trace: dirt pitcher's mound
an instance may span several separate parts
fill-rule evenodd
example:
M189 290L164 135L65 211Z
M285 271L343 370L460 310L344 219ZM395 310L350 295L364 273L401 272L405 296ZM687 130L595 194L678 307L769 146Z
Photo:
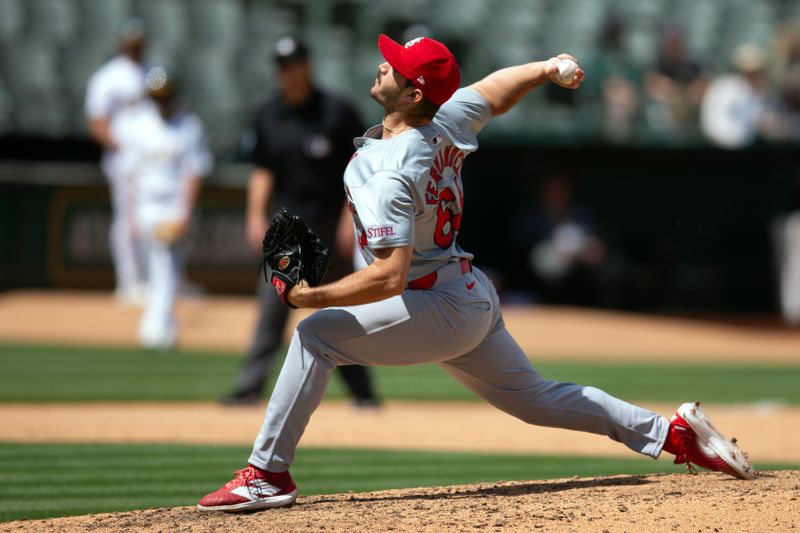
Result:
M221 531L408 532L431 531L626 531L745 532L786 531L800 529L800 471L768 472L755 481L740 481L720 474L631 476L528 482L510 482L307 497L301 497L294 507L244 515L198 512L193 508L173 508L36 521L11 522L0 527L2 531L148 531L214 532Z

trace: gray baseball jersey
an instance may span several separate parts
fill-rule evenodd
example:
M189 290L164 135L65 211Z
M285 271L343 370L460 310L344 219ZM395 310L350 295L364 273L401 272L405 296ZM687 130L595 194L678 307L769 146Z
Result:
M440 109L432 123L424 127L409 130L387 140L381 140L382 126L375 126L354 141L357 150L344 173L345 188L358 242L365 260L369 263L374 259L373 249L403 246L413 243L414 247L409 274L409 280L417 279L437 269L449 261L473 257L458 246L456 239L461 223L464 198L461 170L465 157L478 148L476 136L492 115L481 94L471 89L460 89Z
M374 128L355 141L357 151L346 171L344 180L359 242L364 258L371 263L375 249L413 244L409 288L400 295L364 305L324 308L298 324L249 460L250 464L275 472L285 471L293 462L295 449L310 417L322 399L332 369L339 365L356 364L385 366L436 363L474 393L496 407L528 423L604 434L640 453L656 458L661 452L670 425L666 418L608 395L597 388L543 379L505 328L496 292L490 280L469 262L471 255L460 249L455 240L461 223L464 196L460 173L465 156L477 148L476 135L490 118L489 106L478 92L463 88L441 107L433 123L381 141L380 131ZM432 282L422 287L413 284L422 277Z

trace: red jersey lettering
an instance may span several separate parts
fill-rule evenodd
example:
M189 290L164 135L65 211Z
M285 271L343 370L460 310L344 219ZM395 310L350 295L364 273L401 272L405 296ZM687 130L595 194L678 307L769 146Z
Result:
M376 238L390 236L395 236L396 234L394 226L381 226L377 227L371 227L367 229L367 238Z
M455 196L451 189L443 189L440 194L437 209L437 222L434 237L434 242L441 248L445 249L451 246L455 238L456 234L460 229L462 214L460 213L456 215L450 205L456 201Z
M429 172L434 181L429 183L426 189L426 204L437 204L437 221L434 236L434 242L441 248L445 249L451 246L460 228L464 201L463 192L460 182L460 172L465 156L464 152L454 146L448 146L437 153L433 166ZM437 191L433 189L434 183L438 186L443 179L446 169L450 169L453 176L453 183L458 194L458 198L451 188L446 188ZM458 209L452 209L458 205Z

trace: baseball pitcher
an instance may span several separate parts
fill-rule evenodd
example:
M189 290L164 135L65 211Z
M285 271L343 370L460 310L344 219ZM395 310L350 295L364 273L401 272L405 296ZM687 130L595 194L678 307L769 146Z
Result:
M289 473L304 428L323 396L332 369L341 364L396 365L436 363L487 402L527 423L604 434L641 454L656 458L664 451L676 455L676 462L692 463L743 478L753 478L753 471L741 451L717 432L697 404L685 403L671 420L611 396L596 388L543 379L506 329L492 282L472 263L473 256L458 245L457 238L465 211L465 189L460 175L465 158L478 147L477 135L492 117L505 113L530 91L549 81L576 90L585 77L575 58L565 54L550 59L498 70L471 86L459 90L460 76L456 60L444 45L430 38L419 38L402 45L382 34L377 42L385 61L379 66L370 95L384 108L384 120L355 140L356 151L345 172L344 183L357 241L368 266L334 283L315 286L304 279L302 267L294 278L280 270L303 257L283 250L265 259L272 269L273 284L292 306L321 309L298 325L247 466L219 490L204 497L197 507L203 511L241 511L284 506L293 503L298 491Z

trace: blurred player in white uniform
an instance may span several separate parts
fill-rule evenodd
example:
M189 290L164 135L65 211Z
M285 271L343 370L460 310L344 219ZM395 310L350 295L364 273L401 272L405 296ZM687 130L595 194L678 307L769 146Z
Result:
M116 296L123 305L140 304L144 298L145 280L133 216L136 186L131 176L122 174L118 168L118 141L112 133L112 129L123 111L139 104L144 96L144 70L142 64L144 34L140 23L132 20L123 29L120 40L120 53L97 71L88 81L85 109L90 134L103 149L101 167L109 184L112 207L112 218L110 234L110 250L116 278Z
M144 347L161 350L171 349L177 341L178 329L174 314L174 306L183 270L185 251L185 237L189 229L203 177L210 172L212 160L205 144L202 124L198 118L182 109L176 97L175 86L162 67L156 67L147 72L146 83L149 98L137 106L126 111L111 130L119 146L117 158L118 170L136 181L138 189L136 197L135 221L144 245L149 283L148 297L139 327L139 340Z

